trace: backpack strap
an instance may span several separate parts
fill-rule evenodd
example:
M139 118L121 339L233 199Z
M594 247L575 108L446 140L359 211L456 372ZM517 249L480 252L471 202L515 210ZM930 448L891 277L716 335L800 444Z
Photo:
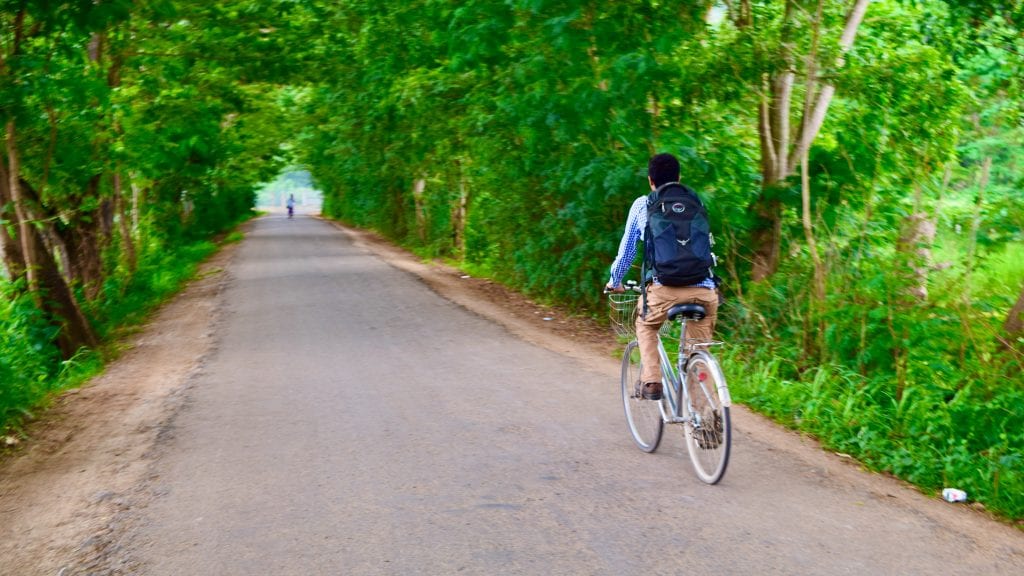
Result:
M648 278L648 258L651 248L649 234L646 234L650 227L645 225L644 238L644 256L642 259L641 274L642 290L642 308L640 317L645 319L648 310L647 301L647 289L649 284L654 278ZM650 192L647 196L647 201L646 205L648 218L652 207L657 202L661 192L672 185L681 186L680 182L669 182L663 184Z

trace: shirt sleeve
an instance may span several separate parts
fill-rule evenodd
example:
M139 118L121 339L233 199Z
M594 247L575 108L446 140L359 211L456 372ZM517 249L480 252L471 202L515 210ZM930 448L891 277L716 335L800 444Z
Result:
M619 247L617 255L612 265L609 284L614 287L620 285L628 272L636 255L638 241L642 239L642 231L646 224L646 196L641 196L635 200L630 209L625 228Z

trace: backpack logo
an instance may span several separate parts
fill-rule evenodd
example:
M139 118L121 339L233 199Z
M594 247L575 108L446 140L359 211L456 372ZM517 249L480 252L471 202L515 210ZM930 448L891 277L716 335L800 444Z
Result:
M677 203L672 204L671 209L674 213L680 214L684 213L686 208L684 204L677 202Z

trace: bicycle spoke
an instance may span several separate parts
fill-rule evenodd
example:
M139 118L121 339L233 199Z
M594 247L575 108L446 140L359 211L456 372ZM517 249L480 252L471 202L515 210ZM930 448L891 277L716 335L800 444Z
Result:
M664 425L659 401L644 399L641 392L641 366L639 350L636 341L629 343L623 355L621 381L623 404L628 427L634 441L640 449L646 452L656 451L661 439Z
M686 381L690 422L685 425L686 442L692 463L698 476L701 480L710 484L714 484L721 480L728 463L731 441L731 428L728 398L721 395L725 382L721 371L713 357L705 353L696 353L689 361L686 373Z

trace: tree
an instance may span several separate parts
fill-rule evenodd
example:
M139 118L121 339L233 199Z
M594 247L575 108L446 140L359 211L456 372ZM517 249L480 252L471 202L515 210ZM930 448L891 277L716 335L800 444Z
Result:
M27 290L33 293L38 304L58 327L58 340L62 351L67 358L82 346L95 346L97 339L76 298L54 259L55 238L49 225L53 216L41 201L40 195L26 179L20 127L31 123L31 88L37 77L32 70L41 63L49 63L60 56L55 55L55 43L66 34L76 33L90 16L102 11L89 2L71 3L67 10L54 14L34 2L18 2L11 11L4 10L4 35L10 40L0 62L0 77L8 88L5 95L8 103L4 110L5 136L5 159L2 173L6 186L2 196L11 200L17 236L10 235L10 243L20 243L20 254L8 251L5 259L9 275L25 276ZM44 160L41 181L45 186L52 157L52 137L48 157Z
M804 3L793 0L785 0L780 19L777 24L779 39L774 48L762 47L775 53L758 53L758 58L765 62L756 90L761 96L757 106L757 123L761 155L762 192L752 208L759 220L750 240L754 248L751 277L755 281L764 280L777 270L781 243L782 205L779 191L787 186L786 180L795 173L799 161L807 152L821 129L836 91L835 77L843 68L847 52L852 48L858 30L869 5L869 0L856 0L838 3L847 9L837 34L835 48L819 54L820 39L828 33L824 0L819 0L812 13ZM759 13L744 0L731 14L734 25L750 34L762 33ZM797 74L802 69L806 84L802 106L798 108L794 96ZM804 59L797 52L801 43L811 45ZM809 38L797 37L800 30L808 30ZM796 137L792 136L792 122L797 119ZM801 20L808 22L809 26L802 25Z

